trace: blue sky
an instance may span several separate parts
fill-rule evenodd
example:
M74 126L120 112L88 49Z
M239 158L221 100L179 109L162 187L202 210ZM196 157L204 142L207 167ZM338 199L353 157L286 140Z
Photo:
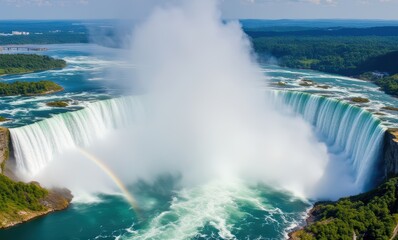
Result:
M329 19L333 18L354 19L394 19L398 20L398 0L221 0L220 4L223 17L228 19L245 18L280 19L319 19L324 18ZM0 0L0 19L94 19L117 18L124 18L139 19L145 17L153 6L171 1L157 0ZM173 1L182 1L180 0L170 0Z

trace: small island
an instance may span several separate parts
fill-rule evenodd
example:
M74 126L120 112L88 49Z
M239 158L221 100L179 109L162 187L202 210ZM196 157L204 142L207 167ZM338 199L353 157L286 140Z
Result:
M314 81L306 79L302 79L299 84L301 86L308 87L313 86L315 85Z
M43 80L42 81L34 82L21 82L19 81L10 83L6 83L0 82L0 96L12 96L16 95L29 96L49 94L65 90L61 87L61 86L51 81Z
M389 106L386 106L381 108L383 110L394 111L398 111L398 108L396 107Z
M50 102L46 103L47 106L52 107L67 107L69 105L68 102L69 101L52 101L54 102Z
M2 116L0 116L0 122L5 122L10 120Z
M370 100L366 98L358 97L353 97L349 99L351 100L350 101L354 103L366 103L370 102Z
M42 71L54 69L60 69L66 67L66 62L61 59L55 59L51 57L43 55L31 54L0 54L0 75L11 74L21 74L39 71Z

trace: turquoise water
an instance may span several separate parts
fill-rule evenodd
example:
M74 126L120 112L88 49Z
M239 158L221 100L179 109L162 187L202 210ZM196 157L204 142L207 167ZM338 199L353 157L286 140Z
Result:
M206 182L198 186L182 187L178 178L162 177L154 182L141 181L129 186L140 207L138 211L132 209L120 194L99 194L94 201L74 201L69 209L46 216L10 229L0 231L0 239L42 240L63 239L283 239L287 231L298 224L302 224L306 211L311 205L311 201L297 198L286 192L274 189L268 186L236 180L224 182L220 181ZM65 59L68 63L68 68L61 70L55 70L22 75L2 76L1 81L35 81L45 79L53 80L65 87L65 91L54 95L31 97L8 97L0 99L0 115L14 119L2 124L9 127L18 127L33 123L59 113L81 109L96 101L123 95L122 87L112 83L121 79L112 79L112 69L120 67L131 67L117 60L118 50L83 44L72 45L51 45L48 52L41 53ZM372 102L360 106L368 110L385 114L379 116L384 125L389 126L396 124L395 113L379 110L383 105L398 106L397 100L379 91L375 85L354 79L311 71L294 70L265 65L262 70L268 75L272 83L285 82L284 88L273 84L271 88L313 93L320 96L327 96L345 101L352 96L367 96ZM66 109L46 107L44 103L58 99L70 99L74 103ZM303 77L331 87L327 89L299 86L300 81ZM333 108L341 107L352 111L360 122L366 122L359 109L350 110L348 105L337 105ZM321 121L318 119L311 119L312 114L299 106L299 111L309 121ZM327 131L318 125L319 131L328 142ZM369 131L377 132L378 128L371 121ZM340 137L333 137L341 140L347 135Z
M398 111L393 111L383 110L382 107L387 106L398 107L398 99L380 91L378 86L372 83L352 78L308 70L302 70L282 68L271 65L263 65L263 72L268 76L272 83L270 88L278 89L305 92L315 94L321 96L325 96L340 100L360 107L375 114L382 122L386 127L396 127L398 123ZM362 104L349 102L349 98L360 97L368 98L371 102ZM310 80L315 82L314 86L300 86L301 80ZM280 81L286 84L283 86L279 86ZM317 86L326 86L329 88L325 89Z
M31 97L1 97L0 102L0 115L13 120L0 124L7 127L16 127L26 125L50 117L54 114L81 109L89 102L124 95L123 86L116 84L123 82L123 75L119 72L134 67L125 62L117 60L123 51L115 49L107 48L92 44L61 44L59 45L38 45L49 49L48 51L36 53L64 59L68 64L66 69L46 71L20 75L1 76L0 81L10 82L15 81L28 81L51 80L63 86L65 91L52 95ZM398 99L383 93L374 84L356 79L307 70L286 69L273 65L262 65L263 71L271 83L270 88L306 92L330 97L349 102L347 98L356 97L365 97L371 99L370 103L362 104L355 104L377 115L383 122L385 126L394 127L398 124L398 112L383 110L383 106L398 106ZM55 108L47 107L44 103L57 100L72 100L72 104L67 108ZM329 86L327 90L315 86L305 87L299 85L302 79L311 80L322 86ZM285 82L284 86L278 86L277 82Z
M113 195L100 195L101 202L88 204L75 203L67 210L51 214L47 216L10 229L0 231L0 239L38 239L42 240L59 239L155 239L281 239L285 237L286 231L301 221L305 212L310 206L308 202L295 198L287 193L273 190L263 185L250 185L239 182L228 183L212 182L199 186L186 189L178 188L177 179L170 177L163 177L151 184L141 181L130 188L136 197L140 208L138 214L125 202L121 196Z
M67 63L67 67L63 69L38 72L20 75L15 75L1 76L0 81L6 82L51 80L63 86L65 90L55 94L42 96L28 97L13 96L0 98L0 115L4 117L12 119L12 121L2 123L3 126L10 127L17 127L32 123L50 117L54 114L80 109L84 107L85 103L116 96L122 93L121 88L116 86L114 80L111 76L110 72L117 68L124 67L120 62L115 61L118 50L101 47L96 45L86 44L65 44L61 45L40 45L40 47L48 48L48 51L40 52L35 53L48 55L52 57L64 59ZM48 102L58 100L71 100L70 106L66 108L54 108L44 105ZM19 51L15 53L23 53L25 52Z

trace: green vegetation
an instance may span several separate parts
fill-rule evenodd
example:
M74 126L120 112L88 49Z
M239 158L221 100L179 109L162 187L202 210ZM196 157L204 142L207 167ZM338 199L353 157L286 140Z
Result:
M375 80L375 83L381 87L381 89L388 93L392 95L398 96L398 74L396 74L391 76L378 79Z
M19 82L19 81L11 83L0 83L0 96L23 95L35 95L46 94L61 91L64 89L59 85L51 81L42 80L44 81L32 82Z
M280 65L293 68L304 68L346 75L358 75L364 72L379 70L380 71L390 69L395 67L384 68L379 68L384 62L379 62L384 58L379 56L398 50L398 37L385 37L369 36L353 37L349 36L341 37L319 36L282 36L284 37L277 36L275 37L263 37L252 39L255 50L259 55L264 54L272 55L278 59ZM390 60L393 56L387 55ZM395 66L396 71L398 71L396 64Z
M0 165L1 174L2 172L3 174L6 168L6 164L9 158L9 150L10 149L6 148L3 153L3 160Z
M352 97L354 98L350 98L350 102L351 101L355 103L368 103L369 101L369 99L360 97Z
M89 43L89 38L88 34L82 33L81 34L77 33L67 33L55 34L48 33L44 34L36 35L32 34L25 36L24 35L0 37L0 45L5 45L26 44L53 44L76 43Z
M63 68L66 66L66 62L60 59L56 59L46 56L31 54L0 54L0 75L5 74L16 74L27 73L36 71L40 71L52 69Z
M394 36L350 36L346 35L342 36L312 35L297 35L293 32L282 36L275 35L267 36L255 33L252 37L253 46L259 56L272 56L277 58L279 65L286 67L304 69L311 69L320 71L348 76L356 76L362 79L369 80L380 86L382 90L389 94L398 96L398 75L393 75L398 73L398 37Z
M394 230L398 221L398 209L397 190L398 178L393 178L380 186L376 189L367 193L347 198L343 198L338 201L333 203L329 202L316 204L312 212L315 222L304 228L292 234L294 239L311 240L311 239L324 240L345 239L349 240L353 239L354 233L357 239L390 239L394 234Z
M68 102L66 101L53 101L55 102L50 102L46 103L47 106L54 107L66 107L68 106Z
M0 122L4 122L10 120L2 116L0 116Z
M48 191L42 188L37 184L33 183L29 183L15 182L10 179L4 175L0 174L0 216L11 215L18 215L18 211L41 211L45 208L40 202L48 193Z
M396 96L398 96L398 74L396 74L389 76L385 74L370 72L366 72L360 75L361 80L362 79L371 81L380 86L382 90L389 94ZM398 55L396 60L397 66L397 72L398 70Z

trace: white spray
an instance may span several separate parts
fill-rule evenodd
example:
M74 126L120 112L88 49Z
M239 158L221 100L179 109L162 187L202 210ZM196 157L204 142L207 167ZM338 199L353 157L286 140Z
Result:
M264 94L267 81L262 74L252 54L250 42L237 22L223 23L215 1L209 0L197 0L183 3L177 6L171 6L156 9L145 22L136 27L132 41L129 61L136 67L131 77L131 88L134 93L136 88L145 89L147 93L143 102L146 109L146 121L129 129L114 133L91 145L90 149L117 173L125 183L131 183L140 178L149 179L163 173L178 173L182 175L185 184L199 184L216 179L228 180L238 178L256 182L260 181L275 187L289 190L300 196L317 197L318 182L325 173L329 159L325 145L317 141L308 123L298 117L282 113L266 102ZM84 184L97 191L103 190L96 177L87 178L88 170L84 170L80 175L74 165L56 163L48 167L52 177L43 173L44 179L63 179L62 174L73 172L74 185L82 187L83 183L77 179L85 178ZM75 153L73 162L84 161L83 157L77 158ZM57 171L55 165L62 166L62 171ZM66 169L70 165L71 171ZM336 191L331 193L335 197Z
M142 25L137 28L133 37L131 51L132 63L141 65L134 73L134 77L142 87L148 90L148 122L146 128L132 137L140 139L140 143L134 147L133 161L145 162L160 172L164 171L181 172L186 182L195 183L214 178L244 177L245 179L260 180L278 187L286 188L299 194L312 194L311 190L321 176L327 159L326 147L315 140L308 125L298 118L282 115L266 104L261 87L266 81L252 55L250 42L242 31L239 23L223 23L215 1L189 1L178 7L158 8Z

